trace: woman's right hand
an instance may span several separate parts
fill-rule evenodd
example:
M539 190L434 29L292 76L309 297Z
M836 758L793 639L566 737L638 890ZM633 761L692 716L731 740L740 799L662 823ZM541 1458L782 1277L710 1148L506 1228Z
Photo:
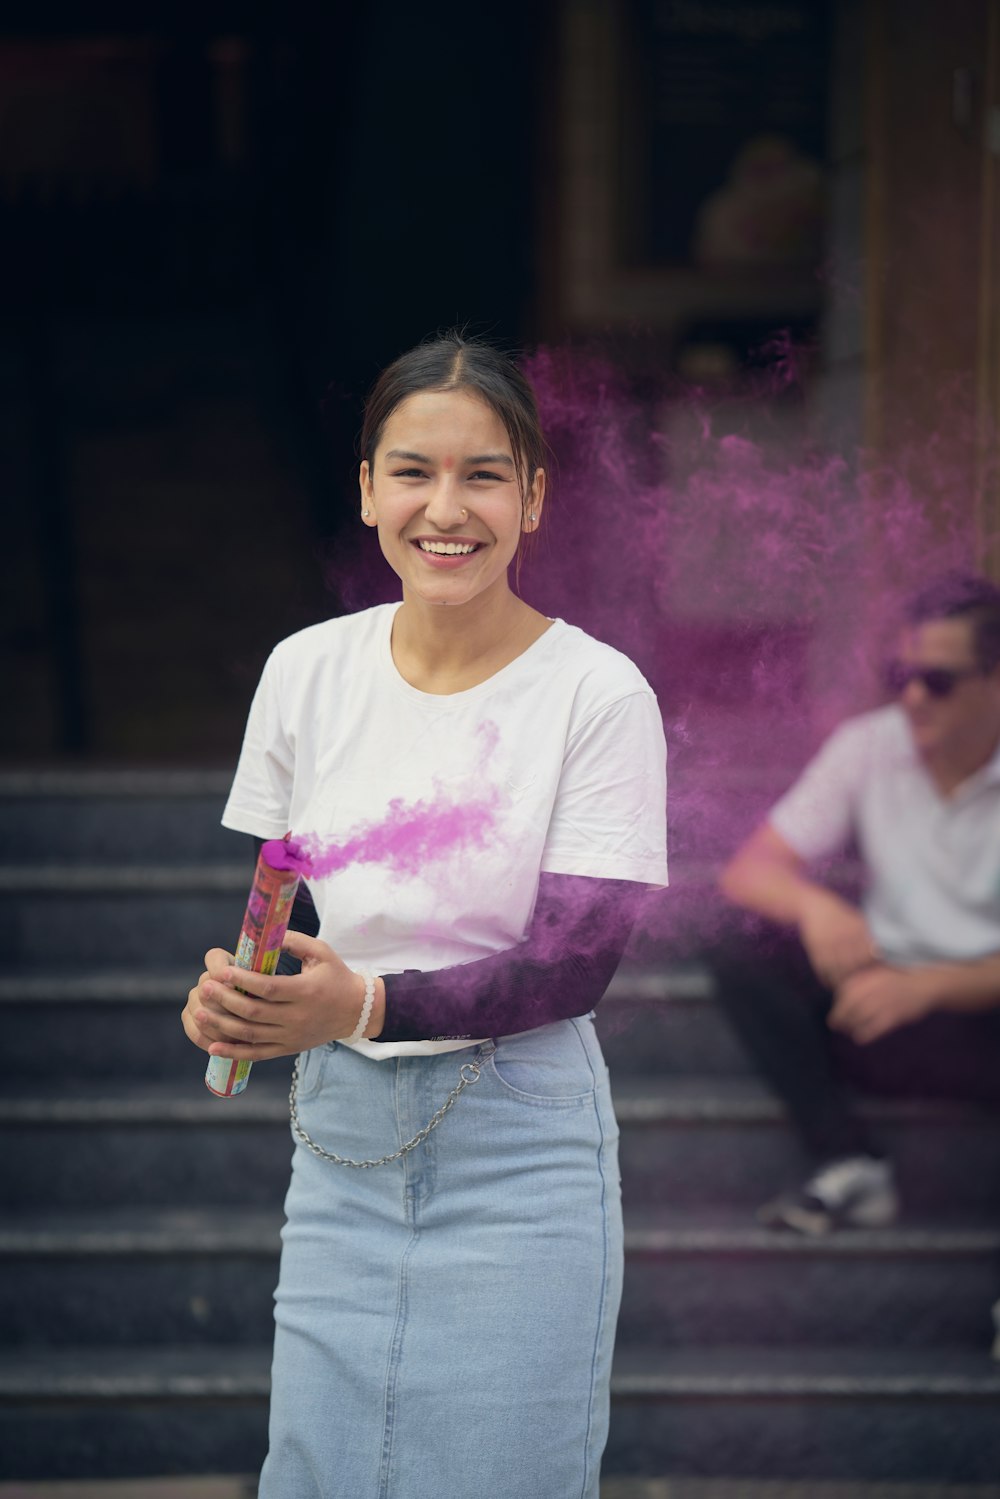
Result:
M222 974L235 962L233 955L219 949L213 949L205 955L206 968L190 991L181 1016L183 1028L189 1040L201 1049L207 1052L217 1037L202 1030L197 1021L198 1012L205 1011L215 1013L221 1020L225 1012L215 999L211 998L205 986L214 980L219 983Z
M817 886L810 886L803 894L798 924L799 934L811 964L818 978L829 987L835 988L851 975L876 962L879 956L869 927L861 911L833 892Z
M352 1035L362 1010L366 989L364 976L348 967L331 947L315 937L289 930L282 948L301 960L301 973L287 976L269 975L235 968L233 956L217 948L206 954L206 970L190 993L181 1017L185 1032L193 1043L212 1055L241 1060L258 1061L288 1055ZM385 992L381 978L375 980L374 1004L364 1033L368 1039L378 1037L384 1021Z

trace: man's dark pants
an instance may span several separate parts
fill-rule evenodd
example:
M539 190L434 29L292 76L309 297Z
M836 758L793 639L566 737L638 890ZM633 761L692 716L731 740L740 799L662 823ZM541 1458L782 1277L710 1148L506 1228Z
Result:
M817 978L795 932L749 916L737 917L730 932L708 956L719 1002L761 1074L784 1104L805 1148L818 1164L858 1154L881 1155L880 1147L852 1108L852 1094L858 1092L887 1096L959 1099L1000 1107L1000 1008L978 1013L936 1012L862 1047L830 1029L827 1022L835 994Z

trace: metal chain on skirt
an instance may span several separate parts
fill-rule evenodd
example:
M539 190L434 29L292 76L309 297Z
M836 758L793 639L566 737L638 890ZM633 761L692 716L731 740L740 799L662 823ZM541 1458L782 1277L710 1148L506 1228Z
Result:
M415 1136L396 1151L376 1159L356 1160L339 1156L326 1150L311 1138L302 1126L298 1116L297 1097L299 1074L299 1059L297 1056L293 1069L289 1099L291 1121L295 1135L318 1157L337 1165L361 1169L375 1168L398 1160L419 1146L437 1126L453 1106L464 1089L479 1080L483 1058L464 1063L460 1069L459 1080L445 1101L428 1122Z

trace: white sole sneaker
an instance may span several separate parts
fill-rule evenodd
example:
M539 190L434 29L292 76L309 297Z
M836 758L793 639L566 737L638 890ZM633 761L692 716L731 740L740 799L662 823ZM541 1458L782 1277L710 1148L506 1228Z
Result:
M830 1233L841 1227L885 1227L896 1221L900 1211L900 1202L890 1163L870 1157L858 1157L832 1163L818 1171L796 1191L785 1193L762 1206L756 1215L759 1222L768 1227L788 1227L798 1232L817 1236Z

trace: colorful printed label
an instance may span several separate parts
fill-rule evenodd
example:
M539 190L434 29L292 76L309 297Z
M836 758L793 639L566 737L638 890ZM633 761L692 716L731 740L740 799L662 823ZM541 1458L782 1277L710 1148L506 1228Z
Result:
M300 877L287 870L275 870L265 862L262 854L258 861L234 958L235 967L269 975L275 973ZM245 1090L252 1065L252 1061L210 1056L205 1076L206 1087L218 1097L231 1097Z

